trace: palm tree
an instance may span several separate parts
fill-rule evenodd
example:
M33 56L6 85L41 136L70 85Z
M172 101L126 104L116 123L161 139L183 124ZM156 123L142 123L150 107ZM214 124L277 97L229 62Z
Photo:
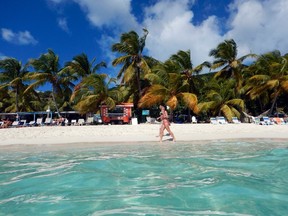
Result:
M181 74L176 72L169 72L178 67L170 60L164 63L160 64L152 68L153 73L147 75L144 77L151 81L152 85L148 88L144 96L140 99L139 103L139 107L150 107L159 103L164 102L171 108L171 115L173 114L173 110L175 110L179 102L183 102L189 109L193 110L194 114L198 112L197 102L198 104L197 96L194 94L189 92L189 85L183 81Z
M19 95L18 108L18 112L29 112L36 111L42 108L42 103L41 99L36 91L33 90L28 93L23 94L28 86L29 85L20 85L19 88ZM10 103L10 105L6 107L5 113L6 112L16 112L17 109L16 106L15 102L10 99ZM15 98L15 94L17 94L13 91L9 91L9 93L10 97L7 98ZM5 100L8 102L9 100Z
M144 30L143 28L144 34L140 39L136 31L131 31L127 33L121 34L120 42L113 45L112 50L113 52L117 52L123 55L115 59L112 63L113 66L122 65L117 77L119 79L121 79L121 83L123 83L129 86L133 89L134 95L133 103L135 108L138 115L138 120L139 120L141 113L138 109L138 102L140 98L142 93L141 82L141 73L147 74L147 73L151 72L146 60L149 58L142 55L143 50L145 46L145 43L148 32L145 28Z
M68 71L74 75L78 78L84 78L91 75L91 74L95 74L101 67L107 67L106 63L103 61L99 63L96 64L96 58L93 58L91 62L89 61L88 56L84 53L81 54L76 56L74 56L72 61L68 62L65 64L65 68L63 70L68 72ZM80 88L82 80L80 80L80 82L75 86L75 90L79 88ZM69 99L67 98L69 100L64 100L66 101L64 105L63 103L63 106L70 106ZM77 103L79 101L73 101L73 103ZM69 94L69 97L71 97L71 94Z
M212 49L209 54L209 56L213 56L216 60L212 63L211 69L213 69L222 68L215 74L215 78L220 77L232 77L236 80L235 93L239 94L240 90L242 87L243 78L242 75L242 70L245 66L242 62L249 57L256 57L256 55L255 54L251 54L245 55L239 58L237 58L237 52L238 54L237 46L236 42L232 39L229 40L226 40L218 45L216 49Z
M72 61L66 63L65 66L66 69L71 70L79 76L77 77L85 77L91 74L93 74L97 72L101 67L107 67L106 63L103 61L99 63L95 64L96 60L96 58L93 58L91 62L89 61L88 56L84 53L81 54L76 56L74 56Z
M15 101L14 99L15 105L15 110L13 111L19 112L19 95L20 93L21 95L20 88L25 85L23 83L25 75L28 73L27 69L27 65L23 66L21 62L13 58L7 58L3 60L0 60L0 67L1 71L0 76L0 80L1 86L0 84L0 89L6 88L11 89L14 93L15 91Z
M209 112L212 116L221 116L221 115L225 116L228 121L231 121L234 116L240 118L245 106L243 100L238 98L235 98L235 93L233 89L234 84L235 86L235 82L234 80L230 80L222 82L218 82L214 79L208 83L206 89L207 87L206 101L200 102L198 105L199 109L201 113Z
M121 102L122 98L122 94L117 87L109 88L109 86L114 82L115 84L116 80L114 79L110 79L106 83L107 75L105 74L91 74L83 79L79 86L73 93L70 100L75 100L76 97L78 102L74 108L82 114L86 114L92 112L98 112L100 105L105 104L111 109L115 107L117 102Z
M191 54L190 50L186 51L179 50L178 53L171 56L170 59L176 66L177 67L177 71L181 73L183 78L183 81L188 84L189 88L188 92L191 93L198 95L199 93L197 84L198 84L200 80L198 74L202 71L204 67L209 67L212 65L208 62L204 62L194 68L191 59ZM191 122L191 113L189 108L188 111L188 121Z
M248 81L248 88L247 95L249 95L252 100L263 96L269 94L272 101L270 109L269 110L268 115L271 115L274 110L278 97L283 94L288 92L288 53L282 57L280 51L276 50L277 51L270 52L260 56L251 69L255 74Z
M56 101L56 96L60 97L60 98L64 96L63 89L68 87L71 88L75 85L71 82L76 80L76 77L73 75L65 70L60 69L59 58L50 48L47 53L43 54L37 59L31 59L29 63L35 70L34 72L30 72L28 76L30 80L35 80L35 82L29 85L25 92L29 91L45 84L50 83L52 87L51 93L53 102L56 110L59 117L60 115L58 105Z

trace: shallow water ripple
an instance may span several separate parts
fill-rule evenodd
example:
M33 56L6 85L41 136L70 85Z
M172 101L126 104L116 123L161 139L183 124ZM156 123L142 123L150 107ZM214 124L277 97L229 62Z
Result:
M0 184L1 188L0 199L0 215L112 215L242 215L285 215L288 211L288 191L287 186L288 180L288 144L284 143L258 142L213 142L205 144L195 144L159 145L105 146L88 149L71 149L66 151L36 152L0 154Z

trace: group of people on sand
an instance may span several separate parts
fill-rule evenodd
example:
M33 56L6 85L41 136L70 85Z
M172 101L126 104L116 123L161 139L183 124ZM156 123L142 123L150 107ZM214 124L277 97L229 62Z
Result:
M4 120L0 120L1 123L0 128L7 128L11 126L12 125L12 121L11 121L8 119L2 119Z
M61 116L59 116L59 117L54 119L52 123L56 125L63 126L65 126L66 123L65 122L67 119Z
M163 138L164 132L165 128L166 129L172 138L174 142L175 141L176 141L173 133L170 128L170 126L169 117L166 108L167 107L163 104L162 104L159 106L160 112L161 110L160 115L157 119L161 120L161 124L159 132L159 140L161 143ZM11 121L8 119L4 120L1 120L2 124L1 123L0 128L7 128L12 125L12 121ZM63 125L63 122L65 125L65 118L61 117L55 121L57 124L58 125Z
M164 132L165 128L166 129L172 138L174 142L176 141L175 137L173 133L170 128L170 123L169 118L166 108L167 107L163 104L162 104L159 106L160 112L161 110L160 115L157 119L161 120L161 124L159 134L159 140L161 143L163 138Z

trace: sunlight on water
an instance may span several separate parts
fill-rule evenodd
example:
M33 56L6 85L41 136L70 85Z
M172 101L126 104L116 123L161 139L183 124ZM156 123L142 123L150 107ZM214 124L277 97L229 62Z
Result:
M284 142L261 141L241 142L214 142L204 143L146 144L99 146L52 151L44 150L40 148L34 151L17 152L13 151L0 153L0 215L30 215L157 215L286 215L288 211L288 143Z

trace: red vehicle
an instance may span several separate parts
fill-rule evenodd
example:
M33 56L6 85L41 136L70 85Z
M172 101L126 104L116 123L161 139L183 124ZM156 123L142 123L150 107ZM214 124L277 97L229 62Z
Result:
M103 123L106 124L126 124L130 123L132 115L132 110L133 104L131 103L122 103L124 104L116 105L116 106L113 110L109 110L108 106L107 105L103 105L99 108L101 108L101 118Z

